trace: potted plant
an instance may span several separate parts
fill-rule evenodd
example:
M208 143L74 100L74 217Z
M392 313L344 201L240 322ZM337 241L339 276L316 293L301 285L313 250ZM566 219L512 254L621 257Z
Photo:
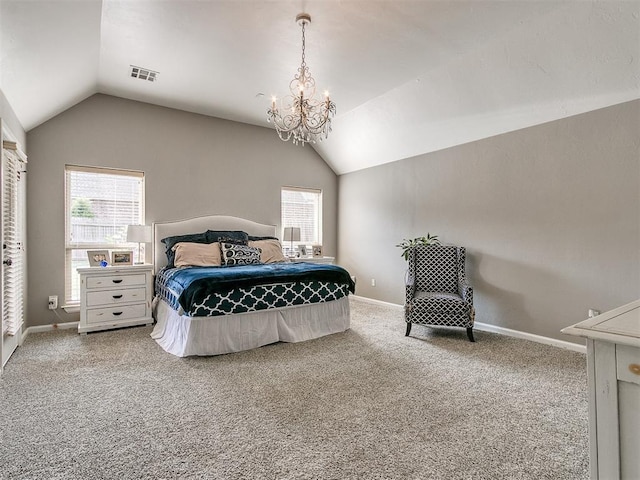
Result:
M408 262L410 250L414 247L420 245L440 245L440 241L436 235L431 236L428 232L426 236L418 237L411 239L405 239L400 243L395 246L402 249L401 256Z

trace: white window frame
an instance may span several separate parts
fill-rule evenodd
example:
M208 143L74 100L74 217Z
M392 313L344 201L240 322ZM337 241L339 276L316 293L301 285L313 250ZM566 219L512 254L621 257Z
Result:
M286 227L303 227L294 220L285 218L285 211L283 195L286 192L301 192L316 195L318 196L317 201L318 207L316 212L314 221L316 233L313 238L305 237L304 229L301 233L301 240L298 242L293 242L293 246L306 245L322 245L323 237L323 193L321 189L303 187L283 186L281 189L281 225L283 229ZM286 251L289 247L289 242L283 241L283 247Z
M140 197L139 202L140 213L139 224L145 225L145 177L144 172L132 170L72 165L65 165L65 286L65 303L64 308L71 307L71 311L80 305L80 297L73 298L73 288L74 274L77 282L79 278L77 271L72 267L72 253L76 250L115 250L119 249L134 250L138 245L124 242L118 243L103 243L71 242L71 212L72 208L71 201L71 194L69 182L70 178L70 172L85 172L94 174L115 175L120 175L135 178L140 181Z

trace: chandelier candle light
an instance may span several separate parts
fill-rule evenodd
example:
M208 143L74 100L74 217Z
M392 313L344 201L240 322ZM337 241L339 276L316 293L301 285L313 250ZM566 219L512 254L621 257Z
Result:
M286 141L292 138L294 144L316 143L317 139L321 141L326 138L331 130L331 118L336 114L336 107L329 97L329 93L325 92L324 100L315 99L315 82L305 61L305 26L311 22L310 14L301 13L296 16L296 22L300 24L302 29L302 58L301 65L289 86L291 94L286 96L281 103L281 108L278 108L276 97L272 97L272 105L268 112L268 121L273 123L281 140Z

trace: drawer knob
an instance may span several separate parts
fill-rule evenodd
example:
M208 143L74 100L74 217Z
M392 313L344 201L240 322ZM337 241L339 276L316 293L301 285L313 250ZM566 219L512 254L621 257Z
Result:
M640 375L640 365L638 364L632 363L634 364L629 364L629 366L628 367L630 372L636 375Z
M121 311L119 312L113 312L114 317L115 316L118 316L122 314L123 312Z
M113 279L112 282L116 284L118 284L122 282L122 279Z
M123 295L121 294L119 295L113 295L112 298L117 299L119 299L123 297Z

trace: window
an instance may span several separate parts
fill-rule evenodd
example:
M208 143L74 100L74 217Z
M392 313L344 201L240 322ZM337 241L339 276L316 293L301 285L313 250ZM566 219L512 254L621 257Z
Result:
M144 173L140 172L102 168L73 166L68 165L64 168L66 173L65 192L66 211L65 254L65 301L67 305L78 304L80 300L80 286L77 268L88 267L87 250L133 249L138 245L126 243L127 225L144 224Z
M293 187L282 187L281 194L281 205L282 227L300 227L300 241L295 244L305 245L322 244L322 190ZM289 247L283 242L285 249Z

